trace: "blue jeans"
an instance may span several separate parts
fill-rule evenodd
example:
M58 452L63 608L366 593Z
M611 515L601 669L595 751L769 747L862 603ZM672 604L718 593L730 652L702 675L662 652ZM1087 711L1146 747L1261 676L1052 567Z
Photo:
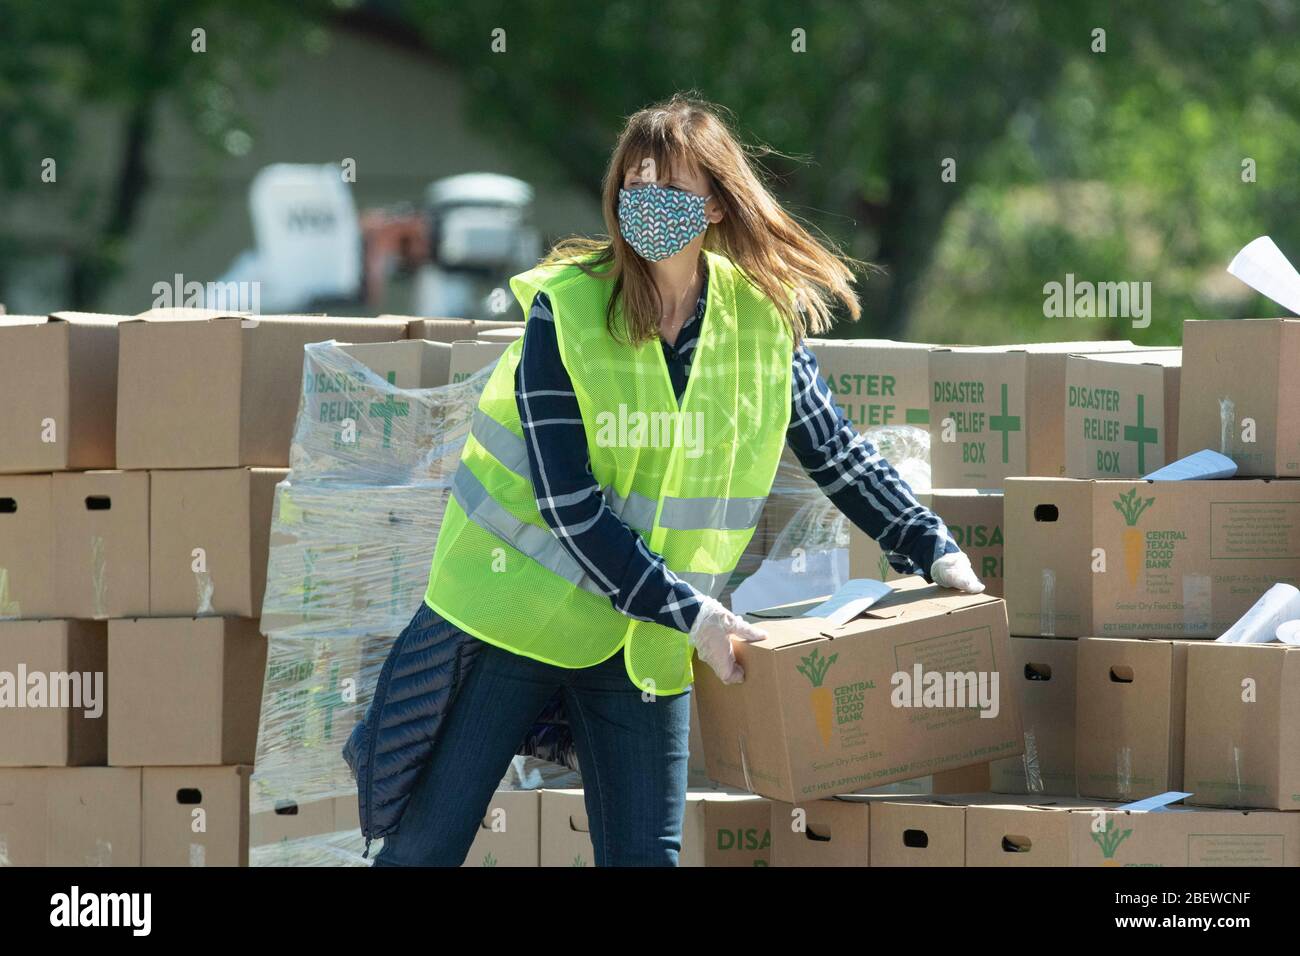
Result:
M463 863L496 788L525 735L558 689L563 695L583 779L585 800L596 866L674 866L678 863L687 781L690 692L645 702L626 672L621 651L599 665L578 669L554 667L485 643L450 707L436 744L415 785L397 831L387 836L374 866L458 866Z

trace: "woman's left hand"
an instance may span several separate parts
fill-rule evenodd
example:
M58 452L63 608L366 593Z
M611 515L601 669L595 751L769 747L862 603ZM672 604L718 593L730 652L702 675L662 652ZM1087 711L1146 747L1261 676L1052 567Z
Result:
M973 594L984 592L985 586L975 574L968 556L962 552L954 552L942 556L933 563L930 573L931 579L938 585Z

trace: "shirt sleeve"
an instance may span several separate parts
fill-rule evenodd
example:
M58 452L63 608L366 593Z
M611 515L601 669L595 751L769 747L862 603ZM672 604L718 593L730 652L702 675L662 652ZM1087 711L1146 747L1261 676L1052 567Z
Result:
M898 572L922 574L928 581L930 568L937 557L960 550L941 518L918 502L909 486L874 446L855 430L833 399L813 353L803 344L795 349L792 370L792 415L786 441L807 473L850 521L879 544L891 566Z
M701 595L693 586L677 577L659 555L650 550L640 535L613 513L592 473L581 411L571 380L560 356L554 321L546 294L536 294L526 324L522 352L516 372L516 401L525 440L536 501L541 515L555 537L622 615L689 632L698 614Z

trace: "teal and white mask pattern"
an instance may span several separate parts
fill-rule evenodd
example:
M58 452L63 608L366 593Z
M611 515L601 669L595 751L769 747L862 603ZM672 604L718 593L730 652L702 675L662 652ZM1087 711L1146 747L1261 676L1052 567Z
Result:
M619 189L618 217L621 235L640 256L649 261L659 261L680 252L695 238L705 232L709 224L704 209L709 197L650 183L631 189Z

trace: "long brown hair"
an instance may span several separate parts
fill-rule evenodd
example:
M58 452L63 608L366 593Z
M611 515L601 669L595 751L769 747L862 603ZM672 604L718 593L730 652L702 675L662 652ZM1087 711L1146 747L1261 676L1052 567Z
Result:
M865 266L824 240L819 241L780 205L762 181L747 149L728 123L722 108L692 96L678 93L666 101L638 111L629 118L613 152L603 181L602 204L608 238L568 238L556 244L545 259L546 263L572 263L615 283L606 315L606 325L614 337L639 343L659 336L660 299L648 267L621 236L617 219L618 196L626 171L650 157L656 170L668 175L679 164L695 163L711 181L711 195L725 210L722 220L709 226L703 247L726 256L761 290L787 320L796 340L830 329L832 304L837 299L855 321L862 310L853 286L853 266ZM624 317L621 328L615 317L620 300Z

